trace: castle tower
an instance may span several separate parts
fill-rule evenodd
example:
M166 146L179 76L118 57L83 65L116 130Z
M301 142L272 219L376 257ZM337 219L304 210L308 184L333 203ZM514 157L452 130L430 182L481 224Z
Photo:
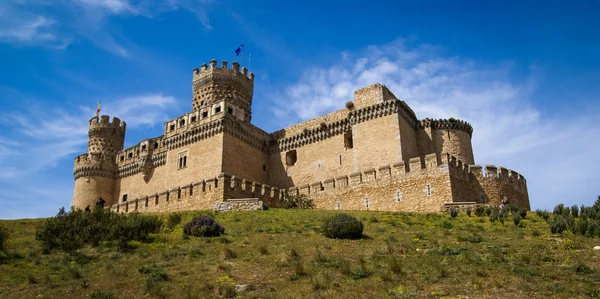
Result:
M419 128L420 142L423 154L435 153L439 154L444 153L449 153L455 156L463 162L469 165L475 164L471 140L473 131L473 127L468 123L464 121L451 118L434 120L427 117L419 122Z
M232 68L228 70L227 61L222 61L221 68L217 67L217 60L210 60L210 65L203 64L200 69L196 68L193 72L192 89L193 93L192 106L192 111L200 111L201 118L208 115L213 116L223 112L223 115L229 114L241 121L249 123L251 120L251 108L253 92L254 74L249 72L246 68L242 67L240 72L240 65L236 62L232 62Z
M126 123L121 121L115 116L110 123L108 115L103 115L99 118L96 116L90 119L88 135L89 137L88 148L88 152L75 158L74 167L74 175L75 183L73 201L72 205L76 208L83 209L88 205L93 207L98 197L102 197L106 202L105 206L115 203L114 194L117 167L116 162L116 153L123 149L126 127Z

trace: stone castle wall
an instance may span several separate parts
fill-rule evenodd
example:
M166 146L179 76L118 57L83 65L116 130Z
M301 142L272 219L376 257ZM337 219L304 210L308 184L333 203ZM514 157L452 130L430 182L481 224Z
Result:
M116 118L110 123L107 115L90 119L90 140L87 154L77 156L74 167L75 184L73 206L83 208L102 196L112 208L120 212L149 212L212 208L216 202L239 198L256 198L267 205L276 206L283 197L295 194L306 194L313 197L319 209L359 209L404 211L439 211L445 204L514 202L523 207L530 208L525 179L514 171L488 166L484 169L474 163L471 140L473 130L470 124L459 120L417 119L413 110L403 101L397 99L383 84L373 84L354 92L354 101L347 104L345 108L283 129L270 134L250 124L252 93L254 75L235 63L229 70L225 61L219 69L214 59L209 65L194 70L192 111L166 122L163 135L147 139L126 149L122 149L126 125Z

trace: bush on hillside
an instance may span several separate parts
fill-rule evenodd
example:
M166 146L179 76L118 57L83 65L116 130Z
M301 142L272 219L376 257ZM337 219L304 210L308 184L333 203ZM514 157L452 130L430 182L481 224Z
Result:
M571 208L571 213L573 216L573 217L577 218L579 214L579 207L577 205L573 205Z
M521 215L518 213L513 213L512 215L513 223L518 226L520 224L521 220Z
M564 204L560 203L562 204L559 204L554 207L553 214L558 215L567 215L570 213L569 209L564 207Z
M315 207L313 200L306 195L304 194L300 194L302 195L294 195L286 197L282 200L279 207L281 208L288 209L314 209Z
M525 219L527 215L527 210L525 209L519 209L519 214L521 218Z
M482 206L477 206L475 210L475 215L479 217L483 216L485 213L485 208Z
M465 211L465 212L469 218L471 215L472 211L471 207L467 207Z
M102 242L115 243L121 248L125 247L129 241L137 240L141 241L147 238L150 233L154 233L159 231L162 225L162 221L156 216L142 216L138 214L119 214L103 208L95 208L93 212L88 212L73 209L68 213L62 207L56 216L50 218L40 227L36 230L36 239L42 242L44 250L58 249L65 251L73 251L81 248L86 245L97 246Z
M451 217L454 218L458 215L459 210L456 208L450 208L449 212Z
M0 252L2 252L7 256L9 255L7 251L6 246L9 235L8 230L2 227L0 227Z
M548 211L539 209L535 209L537 210L535 211L538 216L542 218L543 218L547 223L550 217L550 213Z
M181 223L182 218L182 214L180 213L175 212L168 215L167 222L167 228L172 230L174 227Z
M363 229L364 227L362 222L354 217L347 214L342 213L326 219L322 226L322 231L323 235L329 238L338 239L358 239L362 237Z
M201 237L215 237L219 236L224 233L225 229L212 218L207 216L198 216L184 226L184 235L194 236Z

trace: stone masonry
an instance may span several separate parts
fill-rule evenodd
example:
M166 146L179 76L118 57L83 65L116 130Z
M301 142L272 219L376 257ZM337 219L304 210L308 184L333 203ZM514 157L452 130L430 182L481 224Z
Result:
M269 134L250 123L254 75L234 61L230 70L224 60L218 68L216 59L192 71L192 111L164 123L164 135L145 139L133 146L123 149L127 124L116 117L96 116L90 119L88 152L75 157L73 207L83 209L88 205L93 206L98 197L105 199L111 209L120 212L156 212L203 209L233 209L252 210L264 204L274 207L286 196L305 194L312 198L319 209L436 212L445 210L450 206L498 205L502 202L513 203L530 210L526 181L521 174L501 166L476 166L471 143L473 128L468 122L454 119L418 119L406 102L400 100L384 85L374 84L355 91L353 101L348 102L344 108Z

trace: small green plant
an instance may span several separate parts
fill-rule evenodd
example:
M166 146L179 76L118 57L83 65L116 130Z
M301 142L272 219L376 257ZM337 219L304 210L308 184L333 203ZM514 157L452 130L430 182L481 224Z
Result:
M563 203L559 204L554 207L553 214L558 215L562 215L566 213L568 214L569 213L568 208L566 212L565 213L565 208Z
M477 206L475 209L475 215L479 217L482 217L485 213L485 208L482 206Z
M6 246L9 236L8 230L2 227L0 227L0 252L2 252L7 256L9 256Z
M103 290L95 290L90 294L90 298L95 299L115 299L116 297L112 292Z
M498 220L500 216L501 216L499 211L497 210L492 211L491 209L487 210L490 211L489 215L489 219L491 223L493 223L497 220ZM487 212L486 213L487 215Z
M280 208L289 209L314 209L315 207L313 200L306 195L304 194L300 194L302 195L294 195L285 197L281 202L279 206Z
M571 267L571 268L574 272L582 274L592 274L596 272L595 269L583 263L578 263L572 266Z
M573 205L571 208L571 213L573 216L573 217L577 218L579 214L579 207L577 205Z
M326 219L322 226L322 231L323 235L329 238L338 239L358 239L362 237L363 229L363 223L359 220L347 214L342 213Z
M471 207L467 207L465 211L465 212L469 218L470 217L471 217L472 210Z
M562 232L568 228L568 224L565 218L562 214L555 213L555 215L549 220L549 224L551 232L556 235L556 233L561 234Z
M519 209L519 214L522 219L525 219L527 216L527 210L523 209Z
M538 216L543 219L544 219L547 223L550 217L550 213L549 212L544 210L536 209L536 211L535 211Z
M460 211L456 208L450 208L449 213L450 211L450 215L453 219L454 218L458 215L458 211Z
M167 228L172 230L174 227L181 223L182 217L181 213L170 213L167 219Z
M512 216L513 223L517 226L520 224L521 220L521 215L518 213L513 213Z

